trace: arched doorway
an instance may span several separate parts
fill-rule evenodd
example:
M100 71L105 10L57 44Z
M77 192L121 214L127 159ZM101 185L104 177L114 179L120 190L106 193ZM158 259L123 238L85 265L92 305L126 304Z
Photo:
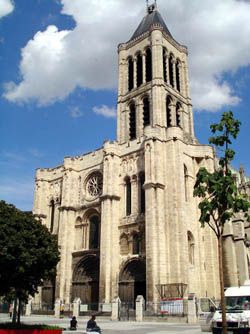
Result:
M81 260L77 264L73 273L72 284L72 299L73 301L76 297L80 298L83 304L87 304L94 310L98 309L99 295L99 269L100 265L99 256L94 254L86 256Z
M141 258L135 258L125 263L120 273L119 282L119 296L122 302L132 303L134 304L137 296L142 295L146 301L146 267L145 260Z

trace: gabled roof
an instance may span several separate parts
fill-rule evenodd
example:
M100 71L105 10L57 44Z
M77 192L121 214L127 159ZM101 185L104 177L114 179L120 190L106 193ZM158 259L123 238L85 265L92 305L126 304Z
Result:
M156 24L161 26L165 32L166 33L171 37L173 37L172 36L165 23L160 13L159 13L156 9L151 11L149 10L147 14L143 19L133 35L130 40L130 41L140 36L150 30L151 26L155 25Z

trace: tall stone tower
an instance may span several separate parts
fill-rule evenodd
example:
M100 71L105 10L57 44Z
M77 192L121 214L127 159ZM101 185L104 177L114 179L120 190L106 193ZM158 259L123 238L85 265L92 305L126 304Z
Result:
M101 149L78 157L65 158L63 165L52 169L38 169L36 176L36 186L34 211L58 238L61 254L61 260L58 267L55 287L51 282L42 288L41 298L52 302L56 296L67 303L77 297L81 297L82 303L97 306L100 302L110 303L114 297L119 295L121 300L133 303L137 295L143 295L148 302L156 302L170 294L180 294L195 293L199 296L218 296L218 274L216 241L210 229L201 229L199 222L198 200L193 197L193 188L198 170L202 165L212 171L214 167L214 153L210 146L199 144L195 138L191 100L189 94L189 87L187 57L187 48L174 40L155 4L147 6L147 13L129 41L119 45L119 79L117 121L117 142L105 142Z

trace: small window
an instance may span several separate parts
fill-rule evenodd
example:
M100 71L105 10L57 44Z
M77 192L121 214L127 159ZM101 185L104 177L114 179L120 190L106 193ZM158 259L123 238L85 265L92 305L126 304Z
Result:
M188 249L189 263L193 265L194 265L194 248L195 246L193 234L192 234L189 230L187 234L188 238Z
M128 83L128 88L130 92L134 87L134 64L132 58L129 58L128 63L128 78L129 82Z
M150 103L148 97L147 97L143 99L143 123L144 127L148 125L150 125Z
M142 85L143 81L143 62L141 54L138 54L137 57L137 87L140 87Z
M177 103L176 106L176 125L179 127L181 127L181 117L180 113L181 109L182 108L180 103Z
M148 82L152 81L152 54L150 49L148 48L146 51L146 82Z
M166 83L167 81L167 53L165 48L163 48L163 78Z
M131 183L130 178L127 178L126 181L126 215L129 216L131 215L131 209L132 203L131 194L132 196L131 191Z
M179 92L181 91L180 78L180 63L178 60L176 63L176 87Z
M130 140L136 139L136 111L135 104L131 104L130 107L129 127L130 131Z
M185 201L188 201L188 171L186 165L184 165L184 179L185 195Z
M167 96L166 103L166 113L167 127L171 127L172 125L171 109L172 100L170 96Z
M169 58L169 76L170 84L173 88L174 86L174 59L172 53Z
M140 252L140 239L138 234L136 232L133 236L133 254L136 255L134 254L139 254Z
M89 249L98 249L99 247L99 237L100 221L98 216L92 216L89 221Z
M140 212L141 214L145 213L145 192L144 188L145 178L145 173L140 173L139 178L139 195L140 205L139 209L140 207Z

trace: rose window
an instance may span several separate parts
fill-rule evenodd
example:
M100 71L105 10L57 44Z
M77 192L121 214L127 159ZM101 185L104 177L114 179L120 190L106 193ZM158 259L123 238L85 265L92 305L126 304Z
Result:
M91 176L90 176L87 182L87 184L86 186L88 194L92 197L96 197L100 195L101 195L102 191L102 186L103 182L102 175L100 174L95 174Z

